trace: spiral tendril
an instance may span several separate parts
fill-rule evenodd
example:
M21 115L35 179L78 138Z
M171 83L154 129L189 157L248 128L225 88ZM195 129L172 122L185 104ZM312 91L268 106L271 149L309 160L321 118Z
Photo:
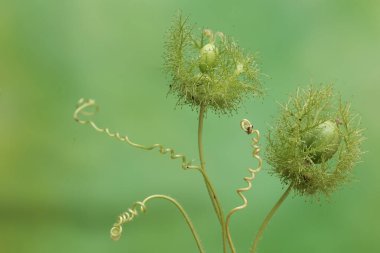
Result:
M88 124L94 129L99 132L107 134L108 136L116 139L120 141L125 142L134 147L145 150L152 150L157 148L161 154L165 154L170 153L170 159L182 159L182 169L195 169L199 170L201 166L197 165L192 165L191 161L188 161L185 155L181 154L177 154L173 148L167 148L160 144L154 144L150 146L147 146L135 143L130 140L128 136L123 136L118 132L111 132L109 128L102 128L97 125L94 121L80 119L79 115L91 116L98 112L99 108L93 99L89 99L85 100L86 99L81 98L78 102L76 109L74 112L73 117L77 123L84 125ZM85 110L91 108L96 110L90 111Z
M112 239L115 240L119 240L121 236L122 230L122 225L131 222L137 215L138 217L139 212L138 208L140 208L140 212L142 212L142 213L146 211L146 208L145 203L141 202L135 202L134 205L125 212L118 216L118 219L111 229L110 234Z
M226 218L226 228L228 240L230 245L233 252L235 251L229 229L229 224L231 217L234 213L247 207L248 205L248 201L244 194L245 192L249 191L252 187L252 182L255 178L257 173L262 169L262 159L259 154L260 152L260 148L258 144L260 140L260 134L259 130L253 128L253 126L248 119L243 119L240 124L242 130L248 134L254 134L257 136L252 138L252 143L251 145L253 149L252 155L258 162L256 169L248 168L249 174L251 175L243 178L247 183L247 186L240 188L236 190L237 193L243 201L243 204L232 209L228 214Z
M178 203L178 201L171 197L164 195L157 194L149 196L142 201L135 202L132 207L125 212L118 216L117 220L114 224L110 231L111 238L116 241L120 239L122 232L122 225L130 222L137 216L141 213L145 213L147 209L146 204L149 201L153 199L163 199L168 201L172 203L179 210L187 224L190 230L197 245L198 249L200 253L204 253L205 252L200 240L200 239L190 218L183 207Z

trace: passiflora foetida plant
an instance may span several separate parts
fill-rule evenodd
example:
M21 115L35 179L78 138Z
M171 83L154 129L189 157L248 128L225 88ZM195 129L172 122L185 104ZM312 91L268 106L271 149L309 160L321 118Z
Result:
M189 106L198 113L198 144L199 162L195 164L183 154L161 144L145 145L134 142L127 136L100 126L90 118L97 110L97 105L93 99L80 99L73 117L78 123L90 126L97 131L142 150L157 150L162 154L181 161L181 168L185 170L197 170L202 177L220 226L223 253L236 252L229 225L234 214L248 205L248 200L244 194L252 188L252 183L263 166L260 145L260 132L248 119L240 120L240 128L251 137L252 156L255 160L253 168L249 168L241 188L235 190L242 201L240 205L225 213L215 188L207 172L203 147L203 127L206 113L214 113L218 115L231 115L239 109L246 98L263 96L264 92L261 81L262 75L254 55L246 52L229 36L219 31L215 32L210 29L200 29L191 24L188 19L179 14L175 18L167 34L164 57L164 69L169 78L169 93L178 97L178 107ZM279 117L268 130L267 136L268 144L265 151L265 156L268 163L268 172L279 177L282 183L287 186L286 190L265 218L252 242L251 253L256 252L259 241L270 220L291 191L306 197L328 196L341 185L350 179L353 167L359 161L361 153L362 132L357 115L353 114L349 104L336 95L332 85L316 85L298 89L289 99L287 103L281 104ZM118 240L122 234L123 226L134 219L138 214L147 210L149 201L158 200L169 202L181 213L193 236L199 253L206 252L186 209L175 199L166 195L154 194L134 204L119 216L110 231L111 239Z

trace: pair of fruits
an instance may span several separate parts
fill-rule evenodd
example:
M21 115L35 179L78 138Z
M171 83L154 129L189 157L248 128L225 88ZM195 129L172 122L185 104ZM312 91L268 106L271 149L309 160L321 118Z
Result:
M322 161L326 161L333 157L333 155L337 152L339 145L341 141L341 137L339 132L338 123L331 120L328 120L324 122L307 131L302 137L302 142L305 149L310 150L309 158L315 163L318 164L322 162ZM209 43L201 48L199 58L199 68L202 73L206 74L210 71L216 66L217 62L218 54L218 49L213 43Z

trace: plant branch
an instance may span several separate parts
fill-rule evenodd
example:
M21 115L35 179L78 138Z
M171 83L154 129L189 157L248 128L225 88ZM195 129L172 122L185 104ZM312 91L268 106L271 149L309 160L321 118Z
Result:
M225 222L222 208L219 200L216 194L215 188L213 186L206 172L205 161L204 157L202 137L204 117L205 112L206 108L203 104L202 106L201 104L199 113L198 130L198 140L199 158L201 163L201 167L200 171L204 179L208 193L219 221L221 225L222 234L223 248L224 252L226 252L226 239Z
M250 251L250 253L255 253L257 248L257 246L262 236L265 229L269 223L271 219L275 213L276 212L287 197L291 191L292 187L293 187L293 183L291 183L287 189L276 203L274 206L267 215L264 220L256 236L252 247Z

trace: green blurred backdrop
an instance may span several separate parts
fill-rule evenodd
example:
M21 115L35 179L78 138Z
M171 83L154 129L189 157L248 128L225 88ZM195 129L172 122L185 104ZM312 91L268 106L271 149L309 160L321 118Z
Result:
M187 228L174 207L164 202L151 202L147 215L142 215L128 225L120 242L111 242L108 232L116 217L134 202L154 193L168 194L176 198L187 208L209 252L221 252L218 225L202 181L198 173L180 170L180 161L172 161L155 151L145 152L110 139L74 122L71 115L80 97L93 98L100 104L101 112L96 118L99 123L128 134L135 141L148 144L159 142L197 159L196 127L197 114L186 108L175 110L176 99L167 95L167 80L161 68L165 32L174 14L180 9L199 25L222 31L234 37L246 50L259 52L262 71L271 77L265 80L267 95L264 100L248 101L237 116L222 118L209 114L205 123L205 149L208 168L226 211L241 202L233 191L244 184L241 178L247 175L246 167L252 166L248 139L239 128L240 119L249 117L264 134L277 112L277 101L282 102L299 86L315 83L333 83L345 98L352 101L354 110L361 114L367 140L363 147L367 152L355 171L355 180L333 195L329 203L312 204L299 197L289 198L272 221L260 245L259 252L324 252L380 252L380 188L379 153L380 37L380 1L285 0L281 1L197 1L67 0L63 1L43 0L1 0L0 5L0 253L85 252L196 252L196 247ZM250 207L233 217L232 230L239 252L247 252L262 219L284 190L278 179L270 176L264 170L255 181L254 190L248 194Z

